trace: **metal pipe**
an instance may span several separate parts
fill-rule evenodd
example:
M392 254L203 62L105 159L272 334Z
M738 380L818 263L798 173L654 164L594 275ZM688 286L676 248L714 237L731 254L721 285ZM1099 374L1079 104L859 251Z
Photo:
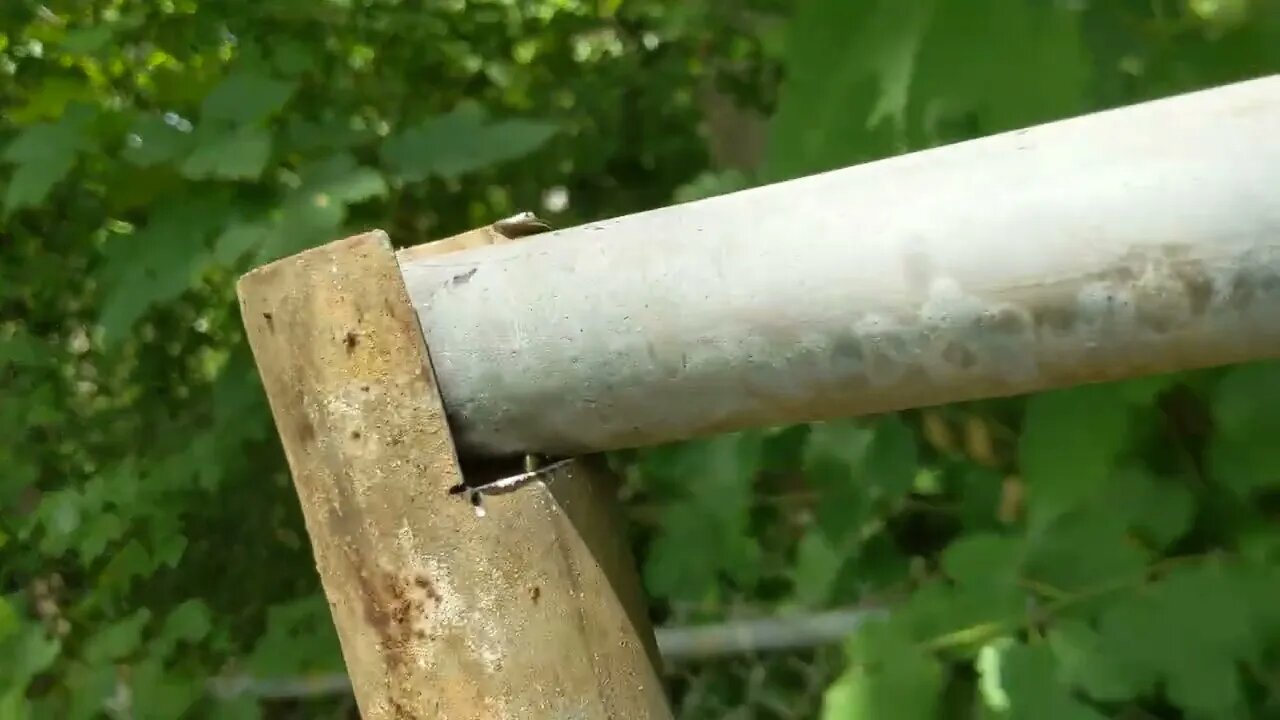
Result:
M810 614L733 620L713 624L656 628L655 636L664 661L670 664L689 661L703 661L731 655L752 654L805 649L839 643L851 636L867 621L887 617L887 610L877 608L849 607ZM246 675L213 678L206 682L206 690L218 699L227 700L246 695L265 700L293 699L326 696L351 692L350 680L344 672L318 675L259 678Z
M453 430L465 451L486 454L533 452L572 454L640 446L750 427L864 414L1280 356L1280 75L961 143L745 191L446 255L400 251L401 270L422 325Z

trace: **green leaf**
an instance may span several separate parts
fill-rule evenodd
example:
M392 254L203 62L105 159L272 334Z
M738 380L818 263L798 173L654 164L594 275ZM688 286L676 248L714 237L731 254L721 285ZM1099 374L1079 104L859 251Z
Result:
M40 123L24 128L6 148L0 158L16 166L5 191L4 208L7 215L20 208L39 205L53 187L71 171L80 153L94 147L89 127L94 117L94 110L74 103L61 118L54 122Z
M787 78L770 128L766 174L773 180L827 170L942 142L1025 126L1078 112L1085 100L1091 65L1082 42L1079 13L1053 4L991 0L868 0L861 2L814 0L799 5L791 23L785 66Z
M918 452L914 433L899 416L893 415L879 421L874 427L874 436L867 450L865 469L867 479L878 492L894 500L901 498L911 491L918 469Z
M371 199L385 194L388 188L381 174L371 168L360 166L350 154L342 152L306 165L299 169L300 183L283 201L273 229L265 241L258 246L257 261L261 263L334 239L346 217L348 205Z
M1126 520L1113 509L1100 508L1074 511L1061 516L1030 537L1030 549L1026 573L1037 589L1048 592L1057 599L1070 597L1078 593L1089 594L1114 584L1138 580L1149 560L1147 553L1128 538Z
M87 565L101 556L109 544L122 536L126 529L126 525L117 514L105 511L100 511L91 515L86 521L83 528L78 532L79 538L78 551L82 563Z
M834 421L812 425L802 456L806 479L818 490L823 500L815 509L818 523L834 546L844 546L863 529L872 518L869 485L865 480L864 467L875 435L872 431L853 421Z
M214 241L213 257L216 262L223 265L232 265L252 251L260 251L274 241L278 228L268 220L258 219L254 220L234 220Z
M107 262L101 273L101 281L107 291L98 321L104 328L104 339L109 343L119 340L154 303L173 298L190 288L213 257L206 241L225 226L231 212L230 200L225 194L216 192L160 204L143 228L132 235L112 237L106 248Z
M317 594L286 603L275 604L268 608L266 630L259 638L247 662L247 670L262 675L333 671L342 669L343 662L330 610L322 595Z
M0 685L0 720L31 720L33 716L31 705L26 697L26 688L19 686L6 687Z
M65 113L69 105L76 103L92 106L97 98L92 87L81 77L55 76L47 76L31 91L26 94L25 102L6 109L6 114L9 121L18 125L25 125L44 120L56 121Z
M1028 400L1019 446L1019 463L1028 487L1030 522L1033 529L1095 497L1104 486L1113 471L1118 456L1127 443L1130 423L1130 409L1123 397L1109 385L1087 385L1035 395Z
M558 126L548 122L522 119L489 121L478 104L463 103L450 113L432 118L404 130L384 141L381 153L383 164L399 179L406 182L420 181L432 176L452 178L528 154L545 144L558 130Z
M178 720L189 717L189 710L201 696L203 689L198 679L180 676L167 671L158 660L150 659L132 667L130 683L137 720Z
M111 25L103 24L69 30L63 38L61 44L63 50L72 53L84 55L92 55L107 46L111 41L115 31Z
M212 625L212 618L209 608L201 599L191 599L180 604L169 613L157 638L153 641L152 654L162 660L167 659L179 643L196 643L208 634Z
M62 648L60 641L48 635L40 624L30 623L16 632L10 633L8 637L0 640L0 656L6 660L0 664L0 688L16 687L24 690L32 678L48 669L60 655Z
M954 589L947 603L947 624L955 631L990 623L1005 622L1022 614L1025 600L1019 585L1025 547L1021 540L988 533L976 533L961 537L946 548L941 557L942 569L954 583Z
M675 190L673 197L674 203L683 203L713 197L738 191L747 188L751 184L743 174L737 170L732 169L721 171L706 171Z
M0 596L0 642L2 642L17 630L20 625L16 611L5 597Z
M263 128L248 126L227 129L203 125L194 133L195 148L182 164L180 169L183 176L193 179L219 178L223 179L252 180L260 176L271 155L271 134Z
M147 576L153 569L155 564L143 546L135 540L129 540L122 549L113 554L99 576L98 583L101 592L122 594L127 591L135 578Z
M244 125L259 123L280 111L287 103L295 88L295 84L248 71L239 71L230 75L210 91L203 101L201 109L201 121L219 124Z
M754 478L761 465L761 440L757 434L730 434L684 444L675 463L689 489L687 497L676 501L664 511L658 536L650 549L644 572L647 587L657 596L697 601L716 591L722 577L744 585L752 583L758 569L759 549L748 528Z
M1121 665L1107 652L1101 637L1092 627L1078 621L1067 619L1055 623L1048 633L1048 641L1059 668L1059 672L1064 681L1076 686L1096 700L1107 702L1118 702L1127 700L1142 691L1141 676L1136 678L1126 675Z
M1061 4L996 0L939 0L918 56L913 95L922 99L921 117L917 119L923 142L932 144L1021 128L1079 113L1085 105L1092 67L1080 29L1082 13ZM952 130L944 125L968 117L977 120L975 130Z
M327 118L320 120L292 117L283 134L282 143L291 151L310 154L323 150L343 150L375 140L378 136L373 131L354 126L348 118Z
M1207 717L1234 717L1244 699L1236 665L1253 658L1260 648L1255 639L1254 617L1244 585L1237 574L1223 567L1203 564L1177 570L1161 581L1112 605L1102 615L1099 627L1104 652L1111 656L1131 688L1150 688L1161 682L1170 700L1191 714Z
M1271 361L1241 365L1229 369L1212 390L1211 409L1216 431L1229 437L1249 437L1256 426L1272 434L1280 433L1280 388L1280 362Z
M66 711L65 720L97 720L102 717L104 700L113 696L118 681L117 668L110 663L87 664L82 662L71 662L66 672L65 679L71 695L69 706Z
M779 107L770 124L766 174L769 179L784 179L845 166L900 151L910 88L921 43L934 7L931 0L848 2L844 0L816 0L799 4L791 20L784 64L788 79L781 89Z
M1049 648L1043 644L1037 645L1015 644L1004 652L1001 667L1001 681L1009 699L1008 717L1012 720L1106 720L1104 716L1071 696L1069 687L1058 679L1059 667Z
M193 134L180 128L176 122L170 122L160 115L152 114L143 114L136 119L126 135L125 148L122 153L123 158L136 166L147 167L162 163L174 162L183 157L189 152L196 142Z
M330 202L352 204L385 195L388 190L386 183L381 174L375 169L359 165L352 154L341 152L305 166L299 172L301 183L297 192L298 196L310 196L311 203Z
M75 541L84 519L84 509L81 495L71 488L48 493L43 496L33 518L33 524L41 530L39 546L41 553L48 557L58 557L67 552Z
M796 564L793 574L793 581L796 598L802 605L813 607L822 607L828 602L834 585L844 563L844 558L828 541L825 534L815 528L811 528L801 539L798 546Z
M849 643L850 668L825 692L821 720L878 720L883 717L898 720L932 720L937 713L944 680L943 667L939 661L920 647L896 624L891 620L887 622L874 622L864 625Z
M1242 494L1280 488L1280 445L1274 441L1280 434L1280 363L1270 362L1240 366L1229 370L1213 390L1212 407L1214 430L1208 452L1210 473L1214 480Z
M119 660L130 655L140 646L142 634L151 617L149 609L141 608L123 619L104 625L85 641L82 651L83 658L92 665Z
M1191 525L1194 511L1194 499L1186 484L1170 478L1157 477L1144 467L1133 465L1121 469L1112 478L1106 491L1104 501L1116 509L1119 514L1128 519L1131 526L1156 548L1166 548L1184 535Z

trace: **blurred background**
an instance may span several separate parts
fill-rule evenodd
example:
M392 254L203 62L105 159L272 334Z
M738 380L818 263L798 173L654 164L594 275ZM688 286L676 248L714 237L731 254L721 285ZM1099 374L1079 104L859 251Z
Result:
M3 0L0 4L0 718L335 718L356 716L289 477L242 332L232 283L247 268L359 230L384 227L398 245L419 244L531 209L559 228L1280 70L1280 1L1263 0L249 0ZM969 718L1280 718L1280 366L1265 363L819 425L773 428L615 456L625 480L625 501L655 623L667 631L726 622L740 640L731 653L670 659L666 673L678 718ZM758 618L804 619L838 610L836 630L790 638L802 646L772 651L751 629Z

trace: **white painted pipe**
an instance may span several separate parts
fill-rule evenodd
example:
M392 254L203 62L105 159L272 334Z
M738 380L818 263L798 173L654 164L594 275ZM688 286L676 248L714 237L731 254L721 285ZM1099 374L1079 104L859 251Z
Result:
M1034 391L1073 384L1280 356L1280 82L1277 76L1132 106L708 199L552 232L501 245L436 256L401 251L403 275L422 324L445 403L464 451L488 454L531 452L574 454L651 444L754 426L808 421Z

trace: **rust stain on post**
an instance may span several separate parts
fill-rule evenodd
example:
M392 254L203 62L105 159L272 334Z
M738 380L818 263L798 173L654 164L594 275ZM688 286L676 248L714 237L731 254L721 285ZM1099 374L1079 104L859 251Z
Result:
M635 575L628 558L599 543L576 514L541 483L487 501L488 517L477 518L468 504L446 493L462 477L416 316L410 305L393 251L385 233L372 232L320 247L252 271L239 283L242 315L299 496L317 564L362 715L371 720L517 718L670 718L654 662L652 630L635 608L638 592L626 578ZM613 497L593 490L585 517L604 516ZM552 485L575 486L587 470L575 465L556 475Z

